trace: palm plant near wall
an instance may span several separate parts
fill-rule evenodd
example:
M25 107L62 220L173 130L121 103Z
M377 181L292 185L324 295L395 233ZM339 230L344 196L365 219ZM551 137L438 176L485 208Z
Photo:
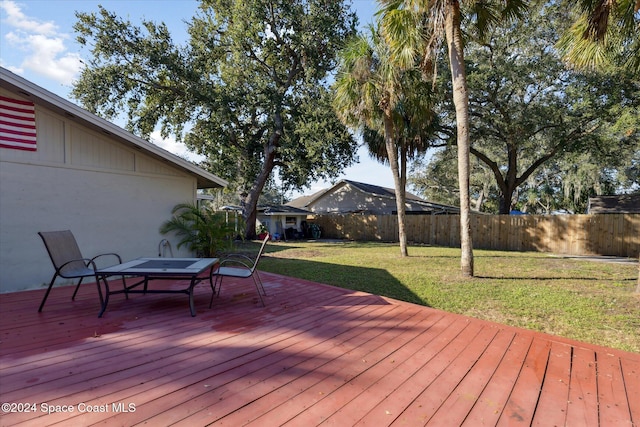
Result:
M193 204L183 203L175 206L172 211L173 217L161 225L160 230L162 234L174 233L180 239L177 245L178 248L185 246L200 257L214 257L230 247L235 236L235 224L229 221L225 212L219 212L207 207L199 207Z

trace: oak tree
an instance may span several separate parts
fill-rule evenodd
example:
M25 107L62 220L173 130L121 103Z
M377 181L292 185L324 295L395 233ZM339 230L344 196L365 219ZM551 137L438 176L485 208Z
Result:
M346 39L355 32L357 20L343 0L203 0L197 13L188 24L189 41L183 45L175 44L165 24L143 21L141 26L136 26L101 7L98 13L78 13L75 28L80 43L90 48L91 56L74 87L73 94L89 110L109 118L125 113L129 130L145 138L158 127L163 136L173 135L197 153L205 155L204 167L229 181L238 195L247 227L245 233L248 238L255 235L256 206L262 190L276 170L285 188L300 188L319 178L334 177L355 159L356 141L336 117L331 107L331 95L327 80L336 65L336 54Z

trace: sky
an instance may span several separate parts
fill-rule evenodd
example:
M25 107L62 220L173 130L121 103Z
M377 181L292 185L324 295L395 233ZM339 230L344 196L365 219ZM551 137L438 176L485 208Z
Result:
M74 79L78 77L83 58L89 54L76 43L73 26L76 21L75 12L96 12L100 5L139 26L143 19L166 23L175 42L182 43L187 38L186 23L193 16L199 2L190 0L0 0L0 65L28 80L72 102L78 103L69 96ZM337 179L346 179L393 188L393 178L389 167L372 160L365 149L358 150L359 163L347 168ZM352 0L352 6L358 16L361 26L372 23L378 6L375 0ZM173 153L197 161L198 157L188 152L185 147L174 140L163 140L158 132L151 135L152 142ZM302 191L305 195L330 186L330 182L312 182L309 188ZM293 198L301 194L297 191L286 195Z

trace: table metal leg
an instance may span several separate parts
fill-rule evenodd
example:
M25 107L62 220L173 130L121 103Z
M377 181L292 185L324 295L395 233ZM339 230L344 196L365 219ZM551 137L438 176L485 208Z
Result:
M193 295L195 286L199 281L198 280L196 276L192 277L191 282L189 289L188 296L189 294L189 304L192 318L196 316L196 313Z
M109 297L110 294L108 282L106 276L103 276L102 279L105 285L105 297L100 311L98 317L101 318L106 309L107 305L108 305ZM99 282L98 285L99 287Z

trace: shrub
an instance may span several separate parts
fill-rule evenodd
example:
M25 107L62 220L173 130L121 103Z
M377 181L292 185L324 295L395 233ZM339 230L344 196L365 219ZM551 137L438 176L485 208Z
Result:
M177 204L172 210L173 218L161 224L160 233L165 234L173 232L180 239L177 245L178 248L186 246L200 257L214 257L226 248L230 247L235 236L234 224L227 221L227 216L225 212L219 212L207 207L198 207L192 204Z

